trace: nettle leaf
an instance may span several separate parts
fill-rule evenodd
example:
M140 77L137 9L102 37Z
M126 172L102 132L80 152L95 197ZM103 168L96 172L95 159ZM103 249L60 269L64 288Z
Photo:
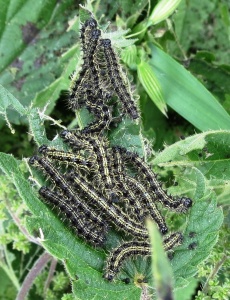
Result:
M76 55L79 49L73 46L76 42L77 36L74 31L66 32L68 19L76 13L72 8L73 0L63 0L60 4L52 0L51 1L41 2L27 1L23 5L16 2L8 2L0 5L5 8L1 11L1 20L5 20L0 25L1 38L0 47L1 60L0 71L0 81L2 85L15 95L24 106L29 105L32 99L35 98L35 104L44 106L44 99L50 98L50 104L49 111L53 110L55 99L56 101L62 89L67 89L69 85L68 77L76 63ZM15 114L11 114L10 121L15 123Z
M230 142L230 135L229 131L210 131L187 138L168 147L156 156L152 161L153 164L158 166L163 167L167 170L172 170L176 176L176 180L179 184L180 188L180 196L184 193L193 199L194 203L187 216L187 219L182 227L184 230L184 242L176 251L172 261L172 265L176 282L176 287L181 288L189 283L188 279L196 273L196 266L208 256L218 237L218 231L223 221L223 214L222 209L217 207L217 202L216 195L210 187L206 178L210 176L219 176L217 170L222 168L222 161L221 154L224 156L223 149L229 148ZM204 161L198 160L200 151L205 148L209 149L212 145L219 146L218 152L213 152L214 159L208 156ZM177 192L178 188L174 187L169 189L173 194ZM208 168L203 167L207 158ZM219 161L215 159L215 155L219 155ZM224 165L228 164L228 160L226 160ZM197 161L193 158L197 157Z
M83 297L98 299L102 299L106 296L112 299L125 298L139 299L140 291L136 286L131 284L127 286L120 281L127 273L131 276L135 276L136 272L149 276L149 264L146 259L141 258L129 260L125 265L120 275L118 280L113 283L106 282L102 277L102 273L105 256L105 251L100 249L96 249L86 244L67 229L60 219L38 199L35 192L28 181L21 172L19 166L19 162L10 155L0 153L0 166L4 173L9 177L30 210L33 214L33 217L28 218L28 229L33 236L41 228L43 233L44 239L42 243L45 249L64 262L66 269L70 276L73 282L73 291L79 297ZM177 288L183 287L189 283L189 278L196 273L196 265L207 257L212 247L217 240L218 230L222 223L223 217L221 209L216 207L216 199L215 195L206 189L206 180L200 171L195 168L190 172L182 172L186 178L186 185L180 185L180 194L185 193L191 195L194 201L194 205L183 220L184 238L183 244L175 250L171 263ZM119 239L112 233L106 246L107 252L111 245L117 244Z
M133 152L137 152L140 156L145 156L144 145L143 136L142 138L140 126L136 124L134 124L132 120L128 119L123 119L123 120L115 129L110 132L109 137L111 145L112 146L118 145L128 149Z
M114 284L109 283L102 278L102 272L105 255L104 250L94 248L88 245L67 229L60 219L38 199L35 192L28 181L23 175L19 167L20 163L11 155L0 153L0 166L3 172L9 177L16 188L19 194L33 214L33 217L28 218L27 225L29 232L33 235L38 234L41 228L44 236L43 246L50 253L64 262L66 269L73 281L73 290L76 294L76 296L89 299L103 299L106 295L111 299L130 297L133 299L138 299L141 291L134 286L128 286L121 282Z
M43 144L45 144L51 147L55 147L58 149L63 150L67 150L67 148L58 134L59 131L62 130L66 129L65 127L60 125L59 122L49 117L41 110L37 108L31 108L28 112L28 120L29 124L30 132L33 137L34 140L39 147ZM47 138L45 129L44 124L45 121L49 121L51 125L55 125L57 126L57 134L53 140L51 141Z
M4 119L6 122L12 133L14 133L14 129L13 129L8 117L10 110L14 110L17 121L15 122L16 124L18 123L20 118L27 113L27 110L10 92L1 85L0 86L0 114Z
M140 289L132 284L127 286L120 280L129 274L133 278L137 272L149 276L150 273L148 260L141 258L128 260L118 278L114 283L108 283L102 278L105 255L115 244L119 244L120 237L111 233L106 246L106 250L96 249L86 244L72 233L53 212L49 209L38 199L37 194L31 187L28 181L21 172L19 166L19 162L10 155L1 153L0 158L1 169L9 177L16 187L20 196L25 202L32 213L33 217L28 218L27 225L31 234L35 234L41 228L44 236L43 247L53 255L63 261L72 280L74 293L79 297L84 297L98 299L102 299L106 296L112 299L125 298L139 299L140 293ZM189 278L195 274L196 270L196 265L207 257L211 248L215 243L217 239L218 230L221 225L223 218L221 209L216 208L216 198L214 193L210 193L206 187L206 181L203 175L197 168L193 167L190 171L183 172L183 175L186 179L185 183L180 185L179 192L177 191L180 195L185 194L192 197L194 201L194 205L186 216L183 221L184 241L183 245L177 248L171 262L177 289L189 284ZM194 146L195 142L191 141L192 137L180 142L185 146L177 147L173 145L167 148L157 156L159 166L166 161L166 156L168 161L189 151L193 151L194 147L202 148L205 144L205 133L203 138L193 138L198 143ZM42 118L34 109L29 113L30 118L31 130L35 138L38 143L47 143L47 139L45 135L42 123ZM118 127L110 138L119 141L119 136L123 136L125 130ZM133 130L131 124L126 129L132 141ZM164 151L168 152L164 157ZM196 248L190 250L189 247ZM223 140L219 143L223 144ZM124 141L129 140L125 138ZM187 168L189 168L189 161Z
M174 271L176 283L175 284L177 288L185 286L189 283L188 279L195 275L197 271L197 265L202 261L207 258L212 248L218 240L218 231L223 222L223 214L222 209L217 207L216 195L208 190L205 189L205 180L203 176L199 171L193 170L196 174L196 190L193 198L194 204L189 213L187 221L187 225L184 232L184 240L182 245L178 247L172 262L172 266Z
M230 170L229 172L230 164L229 152L230 138L230 131L220 130L222 131L209 131L191 136L172 145L168 147L157 156L152 162L157 165L165 167L179 166L183 167L186 166L196 167L209 179L213 178L225 180L230 180Z

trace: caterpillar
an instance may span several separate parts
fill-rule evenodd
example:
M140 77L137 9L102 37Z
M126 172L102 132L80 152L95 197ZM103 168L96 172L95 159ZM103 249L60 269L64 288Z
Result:
M58 160L65 163L69 164L74 167L78 170L79 169L89 172L89 168L92 168L93 166L93 162L89 160L85 160L87 159L83 156L79 154L77 155L73 153L69 152L62 151L54 149L52 149L45 145L43 145L39 147L38 152L51 159Z
M143 185L139 182L133 178L129 176L126 176L125 179L128 184L129 184L129 188L132 188L139 193L142 200L145 204L143 205L146 207L147 213L155 221L158 226L160 231L162 234L166 234L168 231L165 221L151 197L148 193Z
M111 123L112 119L112 115L108 106L108 105L103 104L103 101L93 101L94 97L90 96L85 100L86 107L89 111L95 115L96 119L96 120L92 122L87 126L81 130L82 135L83 134L99 134L99 135L105 130L109 128L109 124Z
M114 180L116 181L118 186L122 192L124 197L124 202L125 208L127 212L132 218L136 218L139 222L143 223L147 215L144 211L141 201L140 196L139 198L137 194L135 194L131 187L127 185L125 177L125 170L119 149L116 148L118 147L113 147L109 150L111 151L111 155L113 158L113 166L114 170L113 172L114 176Z
M52 191L44 186L40 188L39 193L45 201L50 207L54 206L55 210L60 210L61 214L65 216L71 227L78 235L86 240L92 244L96 246L102 246L105 241L105 234L107 230L105 226L100 226L96 222L86 218L84 211L80 211L78 207L77 210L73 202L68 200L60 194Z
M119 60L112 46L111 40L102 38L102 34L95 19L91 17L81 25L80 37L83 54L83 61L82 68L78 76L74 77L70 88L69 107L75 110L83 106L93 115L94 120L83 129L72 132L65 130L59 134L70 147L70 151L63 151L50 148L43 144L38 150L42 157L36 156L31 157L29 161L30 164L43 170L52 183L51 188L43 187L38 191L45 203L57 210L79 236L94 245L102 247L111 224L134 240L127 241L113 250L107 260L104 277L111 282L119 271L124 260L130 256L137 255L149 256L151 252L150 243L148 239L148 232L144 223L146 217L150 216L157 224L162 234L166 234L168 230L166 223L157 206L158 202L169 208L178 212L186 212L192 205L192 200L186 197L177 198L168 195L159 182L156 175L144 161L138 155L120 147L110 147L108 138L103 136L115 119L110 106L115 96L121 106L122 114L127 114L134 120L139 119L139 113L137 108L128 83L120 65ZM167 251L182 243L182 233L174 233L164 238L164 247ZM196 248L196 242L189 244L189 249ZM134 168L137 176L130 176Z
M67 131L62 131L61 135L66 141L70 143L71 146L76 146L79 148L87 150L94 155L94 159L98 162L97 163L98 168L97 177L99 177L99 182L106 195L111 202L119 202L119 192L113 182L111 177L111 173L112 169L109 170L110 164L108 160L108 140L104 138L89 134L85 135L83 139L79 132L71 133Z
M107 260L105 270L104 278L110 281L112 281L117 274L120 270L121 266L125 259L129 258L128 257L136 255L149 256L151 255L151 246L149 241L138 240L136 241L131 241L125 242L118 247L113 250ZM181 233L177 232L172 234L168 237L163 240L164 247L165 251L168 251L181 244L183 239L183 237Z
M186 197L182 197L177 199L174 197L168 195L162 188L160 184L157 179L156 175L142 159L135 153L133 153L129 151L124 148L119 147L119 150L123 159L131 163L135 166L138 171L139 174L144 177L144 182L146 183L147 182L149 186L148 186L150 190L151 191L156 195L155 200L160 202L165 206L169 208L178 212L186 212L192 205L192 201L191 199Z
M99 38L101 34L101 30L95 29L96 24L94 19L86 21L81 34L81 38L83 43L83 49L84 53L83 60L83 64L81 72L80 72L78 80L72 82L70 89L69 102L69 106L73 109L78 109L81 102L81 98L85 96L85 95L90 89L93 90L94 85L90 79L90 74L89 69L92 64L94 52L95 52Z
M80 210L84 211L85 215L94 222L100 225L105 227L106 223L103 218L97 213L86 203L84 202L72 188L64 176L57 171L47 159L38 157L39 156L34 156L30 158L29 163L34 166L44 170L45 172L52 180L61 191L66 198L70 199L74 202L76 207L79 207Z
M105 213L108 218L108 221L112 222L119 230L121 230L127 234L141 238L148 238L148 233L146 228L141 224L130 218L120 209L117 205L108 203L104 197L92 186L83 179L80 175L73 172L68 175L68 179L79 189L86 193L92 202Z
M126 86L124 82L124 76L119 65L118 60L115 53L113 49L112 50L111 40L107 39L101 39L99 45L101 48L104 54L106 65L107 71L111 85L114 89L123 106L123 109L128 113L130 117L134 119L138 119L139 118L139 114L135 105L135 103L130 91L129 90Z

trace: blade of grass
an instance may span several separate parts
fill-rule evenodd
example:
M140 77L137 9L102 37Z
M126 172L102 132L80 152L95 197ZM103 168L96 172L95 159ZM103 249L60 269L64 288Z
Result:
M209 130L230 129L230 116L221 105L207 89L193 76L182 66L157 47L152 44L150 44L152 55L151 61L149 61L152 71L160 83L162 88L162 92L166 103L187 120L201 131Z
M149 65L149 64L142 60L141 60L140 64L137 65L138 76L142 85L148 94L151 99L159 109L166 117L167 115L167 108L166 104L162 95L161 87L156 77L152 71L152 69Z
M163 246L162 239L158 230L155 224L151 220L147 220L147 226L150 238L151 245L152 251L152 271L154 279L154 283L156 290L158 300L167 300L165 299L172 300L173 298L173 274L172 269L166 256Z

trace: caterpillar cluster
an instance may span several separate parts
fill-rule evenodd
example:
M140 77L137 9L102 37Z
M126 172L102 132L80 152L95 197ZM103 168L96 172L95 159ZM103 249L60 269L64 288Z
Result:
M168 234L168 228L164 217L158 207L158 202L170 209L180 213L185 213L192 204L192 200L186 197L173 197L164 190L158 180L156 175L140 156L121 147L111 146L104 132L109 128L112 117L109 105L110 98L115 94L122 104L122 110L134 120L138 118L138 112L122 71L117 57L109 39L103 39L95 19L90 18L81 26L81 40L83 55L83 65L78 77L72 84L69 100L69 105L73 110L85 105L95 117L95 121L81 130L70 131L65 130L60 133L60 137L69 145L69 151L62 151L43 145L38 148L39 154L30 158L29 163L35 167L41 169L50 181L49 187L44 186L40 188L39 193L43 201L62 216L63 222L67 222L70 228L86 241L98 247L103 247L111 226L125 235L126 241L118 247L112 250L106 262L104 277L109 281L113 280L119 271L124 260L129 256L140 255L146 256L150 255L150 244L145 223L147 217L152 219L157 225L164 238L164 247L167 251L182 243L183 236L179 232ZM133 172L129 172L131 167Z
M84 106L94 115L95 119L96 120L83 129L82 133L99 133L105 129L108 129L109 125L113 119L109 104L113 96L116 96L119 100L122 107L122 115L126 114L134 120L139 118L138 111L130 89L130 87L125 75L120 66L118 58L113 49L109 39L103 39L101 31L97 27L97 23L95 19L91 18L81 26L81 40L83 55L83 64L77 80L73 79L70 90L69 106L74 110Z

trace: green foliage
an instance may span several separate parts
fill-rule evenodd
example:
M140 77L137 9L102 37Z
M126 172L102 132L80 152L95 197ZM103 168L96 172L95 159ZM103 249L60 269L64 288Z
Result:
M229 1L225 0L221 1L216 0L212 1L203 1L195 0L188 2L182 1L179 9L179 13L176 14L174 18L176 33L179 39L181 46L184 50L186 52L192 47L195 42L195 48L202 50L208 50L214 53L217 58L217 62L221 64L229 64L229 49L228 45L230 24L229 17L229 10L230 6ZM176 50L174 54L179 55L179 49L175 49L175 44L170 46Z
M161 236L156 226L151 220L147 220L147 226L149 233L151 243L152 253L151 258L152 256L152 272L154 281L154 285L156 289L157 299L162 300L169 298L173 298L173 272L168 259L164 250Z
M68 278L64 272L56 272L55 276L52 282L52 289L47 289L44 293L44 284L46 281L48 277L48 272L47 270L43 272L36 278L34 285L35 283L36 293L42 298L46 297L44 299L49 300L60 299L63 293L63 291L67 290L69 286L69 282Z
M0 51L1 60L0 71L0 82L6 88L25 106L29 106L34 98L34 105L41 107L47 106L47 100L44 104L44 99L49 99L48 110L52 110L59 95L61 90L68 89L69 83L68 76L73 70L76 63L76 56L79 55L79 50L74 46L76 37L73 31L66 32L68 20L71 16L69 13L71 6L74 8L74 1L70 0L61 1L60 4L55 1L28 1L12 2L0 0L1 12L1 18L2 23L0 29L1 34ZM19 118L16 113L10 113L10 121L15 124L20 124L24 120ZM71 14L73 15L74 9Z
M149 161L172 194L190 196L194 202L193 206L185 216L179 216L165 211L167 222L171 230L180 230L184 232L184 243L175 250L171 265L174 277L175 300L190 300L197 286L202 283L205 288L197 292L196 299L229 299L229 242L226 238L229 233L229 221L223 222L223 213L220 204L224 206L225 220L229 219L229 192L230 188L229 157L230 136L229 126L230 96L228 80L229 76L229 51L226 41L229 35L229 24L228 1L208 1L181 1L177 11L170 19L153 26L155 1L125 1L99 1L87 4L98 18L106 31L105 35L112 39L137 88L135 94L139 95L142 118L142 128L126 119L109 133L110 145L121 145L146 157L152 150L145 138L153 142L156 153ZM141 289L132 283L126 286L122 280L127 272L132 277L137 273L146 275L151 280L149 261L141 258L128 260L116 281L108 284L102 277L104 261L109 251L123 239L112 231L104 250L92 248L77 237L38 198L35 186L44 184L44 178L29 168L26 159L20 160L10 155L23 156L35 152L31 137L37 145L45 144L61 149L68 149L56 134L65 126L61 124L60 117L65 124L72 128L78 124L87 124L90 117L86 111L77 112L75 120L69 125L69 114L65 110L67 105L60 96L61 91L69 89L69 76L75 68L78 73L80 66L80 47L78 42L79 18L73 18L79 11L72 0L58 1L0 1L0 54L1 58L0 73L0 108L2 132L1 139L0 167L3 172L0 179L0 253L3 258L0 262L0 298L14 299L28 271L41 254L43 248L63 262L66 273L59 264L44 299L140 299ZM49 273L50 263L37 278L28 299L44 297L44 285ZM110 35L107 20L118 26L119 30ZM187 70L170 56L190 63ZM190 136L194 131L194 126L203 133ZM162 9L162 17L173 12ZM126 41L123 35L128 35L135 40ZM183 135L188 137L178 142L178 137ZM167 120L163 114L167 108L168 104ZM161 152L163 143L169 144ZM212 249L220 233L218 244ZM201 51L194 54L194 48Z

